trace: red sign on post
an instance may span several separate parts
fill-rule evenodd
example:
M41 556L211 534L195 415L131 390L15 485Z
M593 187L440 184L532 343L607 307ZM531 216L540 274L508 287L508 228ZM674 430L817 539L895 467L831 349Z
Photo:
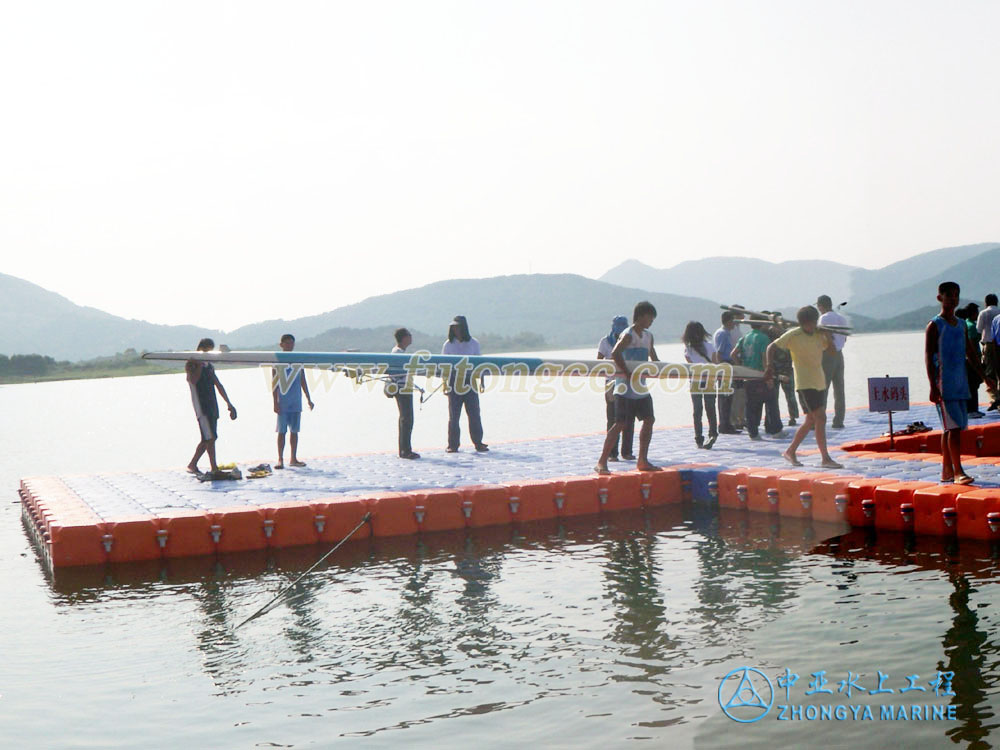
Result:
M905 411L909 410L909 390L907 377L885 377L881 378L868 378L869 412L882 412Z

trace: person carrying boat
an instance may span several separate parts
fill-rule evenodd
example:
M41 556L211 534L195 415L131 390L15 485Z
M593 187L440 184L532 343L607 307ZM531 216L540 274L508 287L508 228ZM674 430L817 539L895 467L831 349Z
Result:
M845 412L844 365L843 348L846 341L846 336L834 332L831 337L833 342L833 349L826 350L823 355L823 367L828 389L832 386L834 401L834 417L831 424L832 429L842 429L844 425ZM820 295L817 299L816 306L820 314L819 325L847 326L847 321L845 317L833 309L831 298L827 295Z
M612 357L617 367L615 390L616 422L607 432L602 453L594 469L600 474L610 474L607 464L612 448L628 421L637 418L642 422L639 439L639 451L636 467L639 471L658 471L659 467L652 465L647 458L654 420L652 397L647 390L640 392L634 388L626 362L658 361L649 327L656 316L656 309L649 301L642 301L635 306L633 314L633 324L623 332L612 352Z
M746 412L745 423L750 440L760 440L759 430L762 413L766 411L765 421L765 431L769 434L779 434L782 428L780 415L778 411L777 389L774 383L760 379L747 381L744 385L746 396ZM764 370L766 351L771 341L762 329L766 324L766 320L763 316L751 315L748 321L751 330L739 339L733 351L733 361L755 370Z
M797 426L799 411L795 389L794 374L789 353L785 350L779 349L775 351L774 362L777 384L775 390L775 398L779 409L778 416L780 422L780 396L783 391L789 417L787 426ZM771 341L776 340L787 330L779 312L772 312L765 310L761 313L770 316L774 323L764 330Z
M597 359L611 359L612 352L622 333L628 326L628 320L623 314L613 319L609 335L601 339L598 346ZM606 430L610 430L616 420L615 413L614 376L606 377L605 390L606 414ZM634 420L628 421L621 433L621 456L626 460L631 461L636 459L633 454ZM608 459L610 461L619 461L619 456L618 442L617 438Z
M782 455L793 466L802 466L796 455L797 449L811 430L815 429L815 438L822 457L822 468L842 468L841 464L833 460L828 453L826 437L826 378L822 366L823 352L834 347L829 334L817 330L819 314L815 307L808 306L798 309L797 316L799 326L788 331L769 345L766 351L765 381L773 384L775 351L787 350L791 356L797 392L804 416L803 422L796 432L789 447Z
M286 430L289 434L290 458L289 465L296 468L307 466L297 458L298 436L300 431L302 407L302 394L304 393L311 411L314 407L301 366L286 365L281 368L273 368L272 382L273 408L276 418L277 445L278 459L275 469L284 469L283 459ZM280 349L284 352L294 351L295 339L291 333L285 333L279 341Z
M961 288L956 282L946 281L939 284L937 299L941 306L939 314L928 323L925 332L925 362L930 388L929 400L936 405L942 424L942 468L941 481L963 485L972 484L975 480L966 474L961 463L961 433L968 425L968 401L970 391L966 368L970 366L982 377L979 359L967 333L967 326L956 314ZM988 378L988 385L996 391L996 379Z
M739 321L736 313L730 310L725 310L721 315L721 327L714 332L714 344L720 363L732 363L732 352L739 335L736 329ZM734 394L720 394L718 398L719 414L719 434L738 434L741 432L733 426L732 417Z
M227 404L231 420L237 419L236 409L229 399L211 363L192 360L187 360L185 367L185 371L200 432L200 441L192 458L187 467L188 473L199 474L198 463L202 455L207 453L210 463L210 471L214 475L219 473L216 457L217 423L219 416L219 409L215 393L216 389ZM198 343L197 352L208 352L214 349L214 341L209 338L204 338Z
M399 413L398 424L398 454L400 458L411 460L420 458L419 454L412 451L411 438L414 421L413 398L412 389L406 393L406 385L407 375L393 375L391 382L387 384L386 394L394 396ZM412 341L412 336L406 328L399 328L393 333L396 344L392 350L393 354L404 353Z
M488 445L483 442L483 428L481 420L479 392L475 383L471 383L471 372L466 371L463 382L456 382L457 373L452 372L447 383L447 391L449 406L448 443L447 452L453 453L458 451L460 443L460 419L463 405L467 416L470 436L477 452L488 452ZM481 354L479 342L471 336L465 316L457 315L449 325L448 338L442 349L442 354L476 356Z

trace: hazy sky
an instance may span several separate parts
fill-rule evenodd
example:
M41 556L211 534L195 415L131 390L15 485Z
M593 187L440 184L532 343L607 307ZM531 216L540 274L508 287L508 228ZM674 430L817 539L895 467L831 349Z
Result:
M595 277L630 256L660 268L705 255L748 255L774 260L826 257L873 268L936 247L1000 240L999 46L1000 3L840 0L642 2L462 1L348 2L144 2L9 2L0 6L0 270L112 313L164 323L191 323L228 329L263 319L314 314L369 296L449 278L536 272L573 272Z

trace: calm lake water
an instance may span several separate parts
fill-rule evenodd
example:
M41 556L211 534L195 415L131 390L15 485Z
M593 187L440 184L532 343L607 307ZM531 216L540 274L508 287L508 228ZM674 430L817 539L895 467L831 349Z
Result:
M990 549L881 535L873 548L857 535L827 546L823 528L681 507L550 524L347 544L289 603L237 630L235 626L323 553L320 548L70 571L48 579L22 528L15 489L20 476L184 466L198 436L182 374L137 378L0 386L0 484L5 490L0 551L4 651L0 682L0 739L3 747L400 747L510 747L529 743L555 747L675 746L679 747L842 746L990 747L1000 743L1000 630L995 570ZM303 417L301 457L394 449L396 411L378 390L357 392L340 377L328 389L315 383L316 411ZM738 725L719 709L719 685L725 674L753 666L773 680L787 669L800 676L787 697L792 704L872 705L876 721L773 721ZM482 400L487 442L595 431L603 427L603 397L588 390L537 406L526 393L491 393ZM253 369L219 374L241 414L237 422L220 424L220 461L273 461L273 415L263 375ZM925 397L920 333L852 337L847 352L849 406L865 404L865 375L910 375L915 398ZM422 452L444 449L447 401L438 393L418 412L413 446ZM878 706L955 705L958 721L878 721ZM655 394L658 421L663 426L690 422L689 399L683 394ZM955 671L954 698L936 698L932 689L899 693L913 674L923 686L939 671ZM819 671L825 671L833 696L804 694ZM850 672L866 690L850 699L836 690ZM658 346L661 359L679 360L679 345ZM691 439L684 431L656 434L656 440ZM878 688L878 672L893 694L866 694ZM775 683L778 704L787 693Z

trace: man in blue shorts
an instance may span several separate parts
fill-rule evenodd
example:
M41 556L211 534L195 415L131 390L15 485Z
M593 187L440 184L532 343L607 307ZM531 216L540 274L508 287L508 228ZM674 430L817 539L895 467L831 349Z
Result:
M297 458L298 438L302 408L302 394L304 393L311 411L314 407L301 366L288 365L273 369L273 399L274 411L277 415L277 437L278 460L275 469L284 469L283 457L286 431L290 433L290 457L289 466L302 467L306 465ZM293 334L284 334L279 343L281 350L289 353L294 350L295 340Z
M961 431L967 427L969 389L966 362L984 379L979 359L967 334L967 325L955 315L960 295L960 287L956 282L946 281L939 285L937 298L941 305L940 313L928 323L925 333L925 361L930 387L930 401L936 404L942 423L942 468L941 481L963 485L972 484L975 480L963 471L960 453ZM997 383L990 377L987 385L995 390Z

